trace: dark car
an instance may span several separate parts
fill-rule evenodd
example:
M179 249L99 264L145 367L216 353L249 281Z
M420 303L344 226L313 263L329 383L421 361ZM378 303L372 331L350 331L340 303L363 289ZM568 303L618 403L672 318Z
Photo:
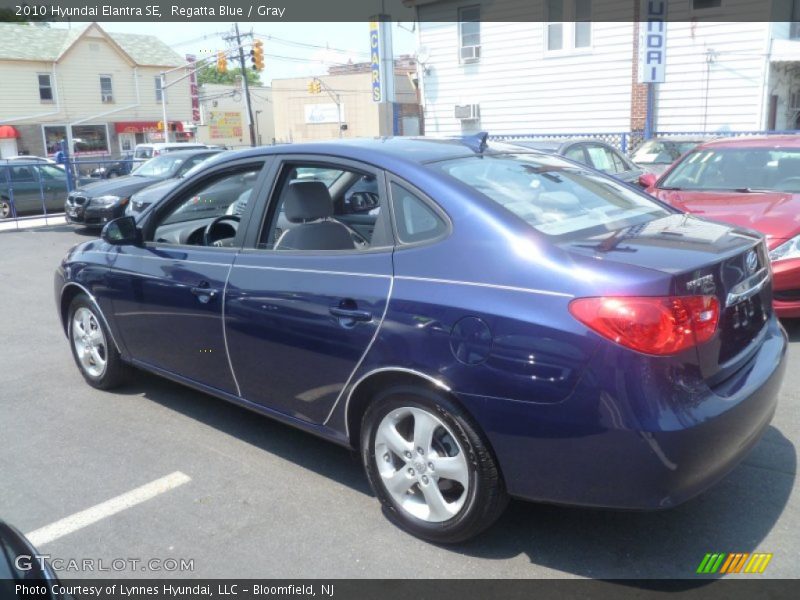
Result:
M765 243L759 233L686 215L625 184L563 158L508 145L487 145L483 135L462 140L395 138L284 145L230 152L211 159L137 219L127 216L106 225L101 238L73 247L58 267L54 283L58 312L77 367L90 385L104 390L121 384L132 364L359 451L374 492L391 520L421 538L439 542L461 542L489 526L504 509L508 496L540 501L633 509L671 508L704 490L734 467L758 441L772 418L785 368L786 336L772 309L770 273ZM204 199L222 187L240 210ZM766 278L753 279L742 268L747 263Z
M139 161L133 159L133 152L128 152L119 158L119 160L104 162L91 171L90 177L96 179L111 179L129 174L134 170L134 166L138 166Z
M92 227L100 227L115 218L123 215L127 204L134 193L159 182L180 177L201 162L221 151L210 149L198 149L177 151L155 157L143 164L130 175L88 184L70 193L64 206L67 222Z
M77 600L66 590L67 586L62 586L48 561L48 556L40 553L33 547L28 539L14 527L0 519L0 598L32 598L36 600Z
M545 140L543 141L526 141L514 142L515 145L560 155L603 172L629 184L639 185L639 176L645 172L610 144L599 141L593 140L575 140L559 141Z
M47 213L60 213L63 209L63 202L67 192L66 174L63 168L39 162L27 162L20 160L8 161L0 160L0 220L12 217L43 213L46 207Z
M690 137L677 137L655 138L644 142L636 151L631 154L631 160L643 169L656 175L660 175L673 163L682 156L706 140L702 138Z

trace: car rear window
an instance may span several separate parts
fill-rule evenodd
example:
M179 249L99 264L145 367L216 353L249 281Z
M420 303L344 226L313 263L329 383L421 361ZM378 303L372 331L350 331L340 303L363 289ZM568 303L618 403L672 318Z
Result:
M542 233L553 236L580 235L602 231L611 231L647 222L671 213L663 205L610 178L578 168L560 159L536 155L514 154L486 154L434 163L430 165L457 179L507 209Z

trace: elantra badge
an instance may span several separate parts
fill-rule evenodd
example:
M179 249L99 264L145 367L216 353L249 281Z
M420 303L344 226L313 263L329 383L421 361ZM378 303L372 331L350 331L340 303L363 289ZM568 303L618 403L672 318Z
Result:
M700 294L709 295L714 293L716 288L713 275L707 275L691 280L686 283L687 291L693 294Z

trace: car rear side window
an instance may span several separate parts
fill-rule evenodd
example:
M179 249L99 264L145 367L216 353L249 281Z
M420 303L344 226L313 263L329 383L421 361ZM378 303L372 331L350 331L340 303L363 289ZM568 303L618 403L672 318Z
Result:
M400 242L406 244L417 243L432 240L444 234L447 230L447 223L424 201L416 195L397 183L391 182L391 193L397 232Z
M504 207L542 233L553 236L576 235L615 230L645 223L659 217L670 214L667 208L611 178L583 170L557 157L543 157L539 155L511 154L486 154L433 163L432 166L468 185L481 194Z

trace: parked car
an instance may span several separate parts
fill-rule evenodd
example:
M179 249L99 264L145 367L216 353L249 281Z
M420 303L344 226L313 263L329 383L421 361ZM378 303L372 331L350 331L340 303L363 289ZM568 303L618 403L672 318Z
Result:
M681 210L708 218L758 230L765 234L774 278L774 307L779 317L800 318L800 176L800 136L763 136L713 141L703 144L685 156L656 181L654 175L644 176L643 183L648 185L648 191L661 200Z
M0 519L0 598L10 598L30 597L39 600L76 600L59 581L49 561L49 555L40 554L19 530Z
M130 215L139 215L153 204L159 201L171 190L179 184L181 179L190 176L196 170L203 168L208 161L220 156L224 152L220 149L210 154L203 160L198 162L186 171L182 172L179 177L168 179L145 188L133 194L125 210L125 214Z
M64 197L67 193L66 173L62 168L44 163L26 163L21 161L1 159L0 164L0 220L12 217L15 212L17 216L36 214L43 214L45 207L48 213L62 213ZM12 212L12 199L14 208Z
M656 138L645 141L636 151L631 154L631 160L645 171L659 175L663 173L669 166L684 154L690 151L707 139L695 137L676 137Z
M97 179L110 179L130 174L139 163L133 159L133 152L128 152L121 156L119 160L110 162L104 162L91 171L90 177Z
M414 535L436 542L460 542L489 526L503 510L508 496L540 501L634 509L660 509L677 505L715 483L748 453L771 421L785 368L786 335L773 313L766 246L759 233L686 215L623 183L559 157L508 145L487 146L485 134L460 140L389 138L275 146L228 152L185 179L138 219L126 216L107 224L101 237L70 249L55 273L56 306L76 364L89 385L106 390L123 382L129 364L146 369L359 451L370 482L388 517ZM225 186L250 195L240 215L227 214L231 206L203 202L209 190ZM365 195L343 208L356 185ZM743 269L755 261L756 281ZM359 229L346 224L351 216L360 216Z
M116 178L106 181L98 181L81 187L69 193L64 207L67 222L92 227L100 227L115 218L123 215L132 194L156 183L179 177L196 165L219 151L207 149L194 149L170 153L156 157L148 161L130 175Z
M540 141L526 141L514 142L514 145L560 155L575 161L589 166L630 184L638 184L638 179L645 171L633 163L614 147L604 142L593 140L577 139L579 140L554 141L550 140Z
M52 159L44 157L29 155L19 155L17 156L0 159L0 161L10 161L22 163L38 163L52 165L63 169L63 166Z
M137 144L134 149L133 156L134 160L145 160L167 153L171 152L195 149L205 149L209 147L204 144L185 142L173 142L169 143L145 143Z

